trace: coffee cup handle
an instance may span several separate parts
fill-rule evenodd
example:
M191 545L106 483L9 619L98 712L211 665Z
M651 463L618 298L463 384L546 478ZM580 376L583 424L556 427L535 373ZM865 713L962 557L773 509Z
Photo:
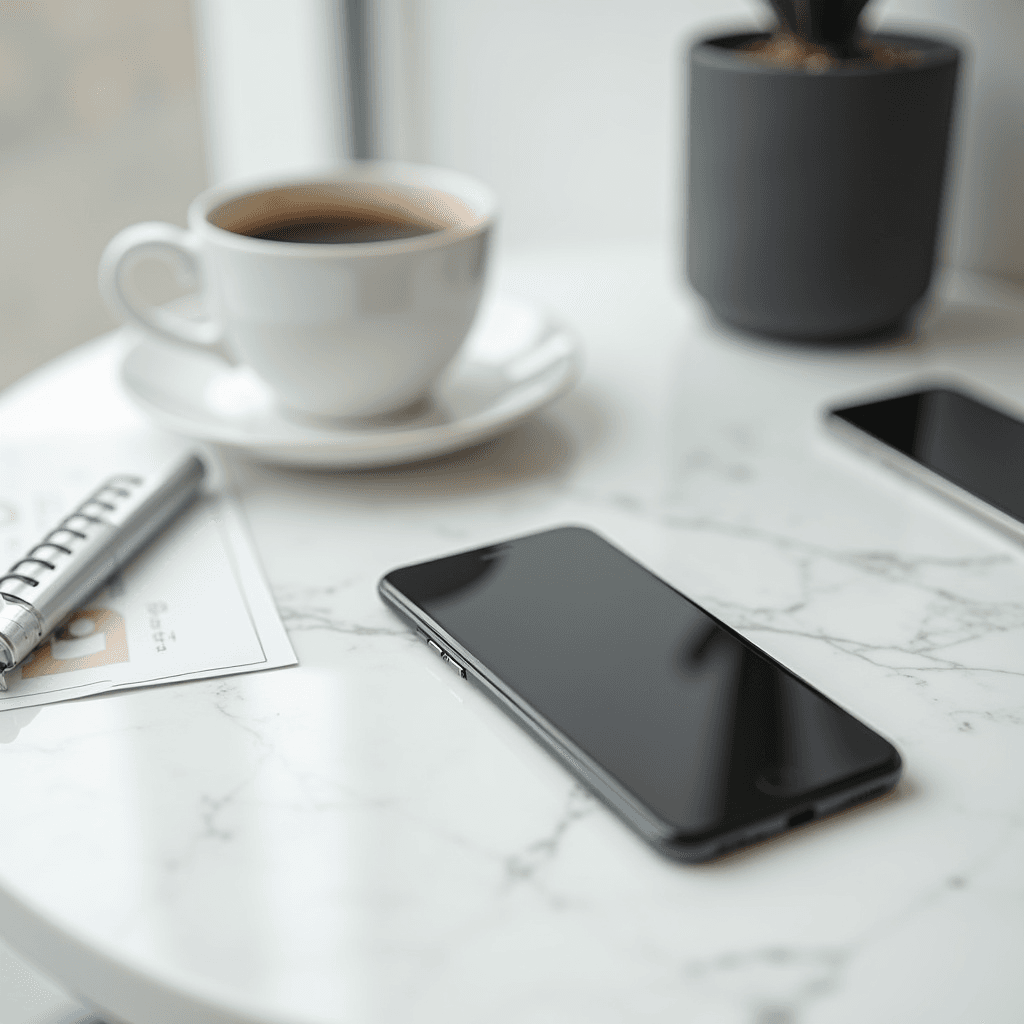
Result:
M119 232L106 246L99 264L99 283L102 294L113 311L124 319L165 340L215 355L232 364L236 362L225 343L223 327L212 319L193 321L164 308L147 303L132 286L130 273L136 265L148 259L158 259L170 264L184 284L201 286L204 278L199 241L192 233L169 223L147 222L134 225Z

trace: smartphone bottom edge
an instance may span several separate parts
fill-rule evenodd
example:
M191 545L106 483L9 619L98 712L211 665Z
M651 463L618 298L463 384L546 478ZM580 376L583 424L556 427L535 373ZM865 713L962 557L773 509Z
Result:
M899 763L896 768L853 789L848 789L817 800L810 798L804 806L797 804L781 813L715 836L697 840L689 839L668 828L659 836L648 834L642 837L663 856L682 863L705 863L747 847L775 838L812 822L820 821L846 810L881 797L892 791L899 782L903 767ZM624 821L634 832L638 831L634 822Z

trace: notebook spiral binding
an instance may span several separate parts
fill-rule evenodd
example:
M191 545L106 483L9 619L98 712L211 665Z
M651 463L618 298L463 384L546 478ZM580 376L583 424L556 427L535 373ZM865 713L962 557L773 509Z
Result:
M25 659L55 628L168 523L199 492L205 472L204 463L192 453L149 478L120 474L107 480L0 578L0 689L7 689L2 675Z

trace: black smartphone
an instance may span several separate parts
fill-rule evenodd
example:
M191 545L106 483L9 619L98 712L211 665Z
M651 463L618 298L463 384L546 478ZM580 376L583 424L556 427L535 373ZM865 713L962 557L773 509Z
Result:
M594 532L580 527L562 527L391 571L380 581L380 595L460 674L476 682L615 812L661 852L683 861L700 861L880 794L896 785L902 765L895 747L729 627Z
M882 397L870 401L828 410L826 421L832 432L908 477L938 493L981 520L1019 540L1024 540L1024 422L955 387L937 386Z

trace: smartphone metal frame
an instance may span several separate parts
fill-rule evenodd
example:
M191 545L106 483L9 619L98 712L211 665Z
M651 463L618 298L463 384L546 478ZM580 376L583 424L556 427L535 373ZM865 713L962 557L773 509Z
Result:
M1024 543L1024 523L1005 513L907 455L840 417L838 410L935 390L945 390L957 392L984 406L1019 422L1020 418L1006 409L975 394L972 390L954 382L930 382L906 390L850 401L824 410L823 417L826 430L849 446L942 498L1018 543Z
M892 789L900 779L903 761L893 744L887 740L896 757L895 767L890 770L866 772L832 784L796 800L781 813L742 824L731 831L715 834L693 842L660 818L620 782L533 707L393 585L384 576L377 587L381 598L417 632L425 643L432 641L453 665L556 758L570 772L653 847L670 858L686 862L701 862L881 795ZM696 602L676 591L703 613L759 655L833 704L832 700ZM656 581L667 582L642 566ZM837 704L845 714L852 714Z

